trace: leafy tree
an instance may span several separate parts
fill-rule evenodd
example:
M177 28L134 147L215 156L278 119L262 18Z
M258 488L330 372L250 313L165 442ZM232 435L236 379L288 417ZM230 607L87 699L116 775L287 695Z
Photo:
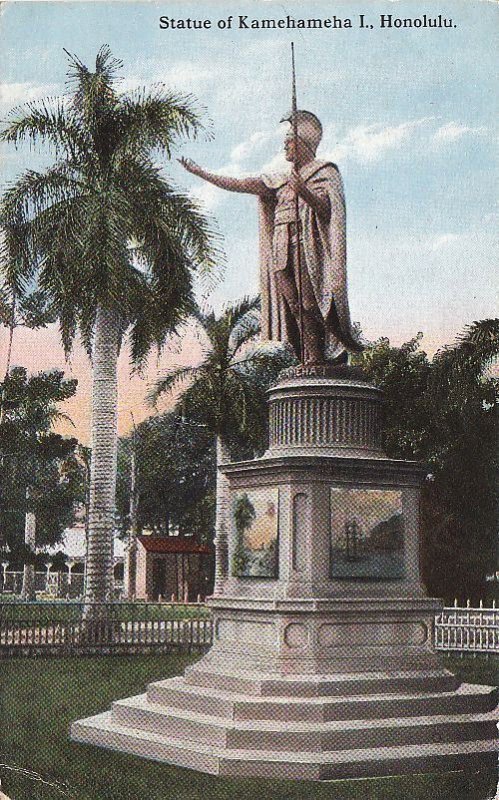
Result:
M0 289L0 324L8 328L9 337L4 375L7 376L10 370L14 333L17 328L24 327L34 330L45 326L50 323L55 321L56 317L47 299L41 291L33 290L19 298L5 286Z
M92 72L77 57L70 54L68 80L72 90L64 102L35 101L13 111L1 137L6 143L45 142L55 151L56 161L44 172L27 171L6 193L0 210L5 232L2 261L5 280L17 297L23 296L34 280L50 301L59 321L63 345L68 352L78 328L92 359L93 375L92 406L92 452L86 602L111 598L117 442L117 356L125 331L129 331L132 362L141 364L153 343L159 346L193 307L192 284L194 270L211 271L218 257L208 224L194 202L168 182L152 157L156 151L169 158L177 141L204 130L191 96L175 95L160 84L148 93L145 89L120 94L116 87L122 62L112 57L109 47L102 47Z
M0 387L3 399L4 415L0 427L0 452L2 456L2 493L0 511L0 523L14 556L24 560L23 598L34 599L34 569L35 545L53 544L59 541L64 528L72 522L75 504L80 497L81 477L73 455L77 443L76 439L66 439L52 431L53 424L64 415L57 409L57 405L75 394L77 381L65 380L62 372L55 371L29 376L24 368L13 368Z
M442 348L430 362L419 346L421 335L399 348L393 348L385 338L375 343L357 360L385 392L385 448L389 456L416 459L427 463L430 478L424 485L422 497L422 569L429 593L443 595L449 602L457 594L478 598L483 593L485 573L494 570L497 548L495 528L496 518L497 433L496 408L497 381L487 368L499 353L499 320L483 320L468 327L453 346Z
M228 573L227 526L228 482L218 466L231 460L231 449L246 447L254 451L262 450L266 439L267 417L265 391L281 369L290 364L293 358L284 347L269 352L261 348L250 349L260 331L258 298L247 298L228 306L218 318L213 311L205 313L198 311L195 318L205 338L202 362L196 366L179 367L170 371L157 382L151 394L152 402L162 394L184 388L175 408L189 419L203 424L215 436L217 472L216 485L216 591L220 591L225 577Z
M137 426L136 435L120 439L118 454L117 508L121 529L126 536L130 529L131 459L134 446L137 465L137 519L139 531L149 529L156 535L168 536L174 528L179 535L194 536L197 541L205 543L212 540L212 528L211 515L206 516L206 497L214 491L214 468L215 458L212 434L203 426L190 423L174 412L151 417ZM205 512L197 509L200 504Z
M202 426L184 420L174 412L151 417L137 426L129 437L120 439L118 453L117 511L122 534L127 537L126 569L128 597L135 595L137 535L145 528L157 535L167 536L173 532L177 535L192 537L200 543L212 543L215 510L214 495L214 466L215 458L212 435Z

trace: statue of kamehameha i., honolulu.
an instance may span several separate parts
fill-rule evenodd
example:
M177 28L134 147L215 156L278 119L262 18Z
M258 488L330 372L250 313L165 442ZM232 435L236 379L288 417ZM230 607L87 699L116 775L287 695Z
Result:
M327 361L346 362L348 352L360 352L362 347L352 331L348 305L346 271L346 213L342 180L337 166L331 162L316 159L315 154L322 137L322 125L315 115L307 111L295 110L283 119L291 125L284 144L286 159L293 164L292 172L255 177L237 178L218 175L207 171L188 159L181 159L182 165L190 172L223 189L258 195L260 208L260 287L262 302L262 339L289 342L302 364L322 364Z

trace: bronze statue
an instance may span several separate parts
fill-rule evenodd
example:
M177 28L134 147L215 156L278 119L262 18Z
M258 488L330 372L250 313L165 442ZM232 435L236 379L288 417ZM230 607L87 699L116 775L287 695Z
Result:
M258 195L260 208L260 287L262 302L262 338L290 343L302 364L319 364L331 360L341 363L347 360L347 352L358 352L363 349L352 332L348 305L346 275L346 234L344 194L341 177L335 163L315 159L316 149L322 137L322 125L315 115L307 111L295 111L282 120L292 123L284 143L286 159L294 164L291 173L243 178L227 177L208 172L187 158L179 160L188 171L223 189Z

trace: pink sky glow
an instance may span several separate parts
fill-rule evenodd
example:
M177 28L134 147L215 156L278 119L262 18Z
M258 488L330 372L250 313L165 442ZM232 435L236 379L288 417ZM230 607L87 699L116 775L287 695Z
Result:
M91 366L87 355L80 343L76 341L69 363L65 361L57 325L51 325L46 328L35 332L21 328L15 330L11 365L23 365L31 373L52 369L62 369L67 377L79 380L76 394L60 407L74 422L74 428L68 423L62 423L57 427L60 433L76 436L83 444L90 444L90 423ZM158 361L155 352L151 355L147 366L141 375L131 374L128 345L123 346L119 359L118 370L119 391L118 404L118 431L120 435L128 434L132 426L131 412L137 424L155 411L144 402L150 385L162 373L172 366L194 364L201 359L201 344L192 329L187 329L184 337L174 339L170 348L165 350ZM4 373L7 354L8 334L6 328L0 328L0 371ZM173 400L164 398L157 406L161 411L171 407Z

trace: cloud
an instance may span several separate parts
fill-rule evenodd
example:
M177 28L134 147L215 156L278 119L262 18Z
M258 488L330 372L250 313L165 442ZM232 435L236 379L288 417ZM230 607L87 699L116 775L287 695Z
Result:
M206 211L212 211L219 206L227 197L227 192L206 181L203 181L195 186L190 192L190 196L201 204ZM216 170L211 170L212 174L234 177L247 177L250 173L242 168L242 166L236 162L231 162Z
M254 133L246 140L235 146L232 150L230 156L232 162L238 162L246 160L251 157L263 147L267 145L274 140L282 136L282 127L278 126L272 130L261 130Z
M428 242L428 249L434 252L441 249L448 247L449 245L453 245L460 241L463 237L461 235L450 233L446 233L431 238Z
M334 135L336 131L335 126L330 127L325 134L326 150L325 157L340 162L350 159L363 163L379 161L389 150L396 150L407 144L417 130L429 122L432 118L421 118L421 119L404 122L397 125L385 126L379 123L367 125L360 125L350 129L340 142L331 148L327 149L327 142L336 137Z
M477 127L475 128L451 121L438 128L434 135L434 141L438 143L443 143L452 142L457 140L468 134L482 134L486 131L484 127Z
M283 152L281 151L271 159L263 165L259 171L261 175L262 174L283 173L289 172L291 168L291 164L286 159Z
M219 206L223 199L223 190L216 187L212 184L204 181L203 182L190 191L190 196L200 204L206 211L212 211Z
M15 106L24 103L52 96L61 92L61 86L55 83L37 84L30 82L22 82L20 83L6 83L0 84L0 103L6 105Z
M221 71L217 65L213 64L209 66L203 65L203 70L192 61L165 62L149 59L140 61L134 68L137 77L123 79L120 83L120 91L127 92L146 85L149 89L155 85L164 85L169 89L178 91L183 94L200 92L204 87L209 86L220 77Z
M229 162L213 172L214 174L240 178L271 172L281 172L290 166L283 156L282 150L269 161L262 166L259 165L252 170L246 162L251 160L261 150L267 148L269 144L282 138L282 125L276 128L257 131L248 138L239 143L231 150ZM196 187L190 192L191 196L201 203L206 210L212 211L226 199L227 192L205 182Z
M337 124L325 125L324 138L317 156L343 164L348 161L364 164L374 164L398 152L426 153L430 151L429 145L438 141L443 143L455 140L466 134L481 134L486 128L474 128L454 122L440 124L431 116L389 125L378 122L353 126L343 133ZM229 162L217 170L216 174L238 177L288 171L290 166L284 156L282 148L283 124L276 127L258 130L232 148ZM224 202L226 193L207 184L194 189L192 194L208 210L212 211ZM430 249L436 249L451 244L452 234L444 234L432 243ZM275 145L274 155L262 164L263 156Z

